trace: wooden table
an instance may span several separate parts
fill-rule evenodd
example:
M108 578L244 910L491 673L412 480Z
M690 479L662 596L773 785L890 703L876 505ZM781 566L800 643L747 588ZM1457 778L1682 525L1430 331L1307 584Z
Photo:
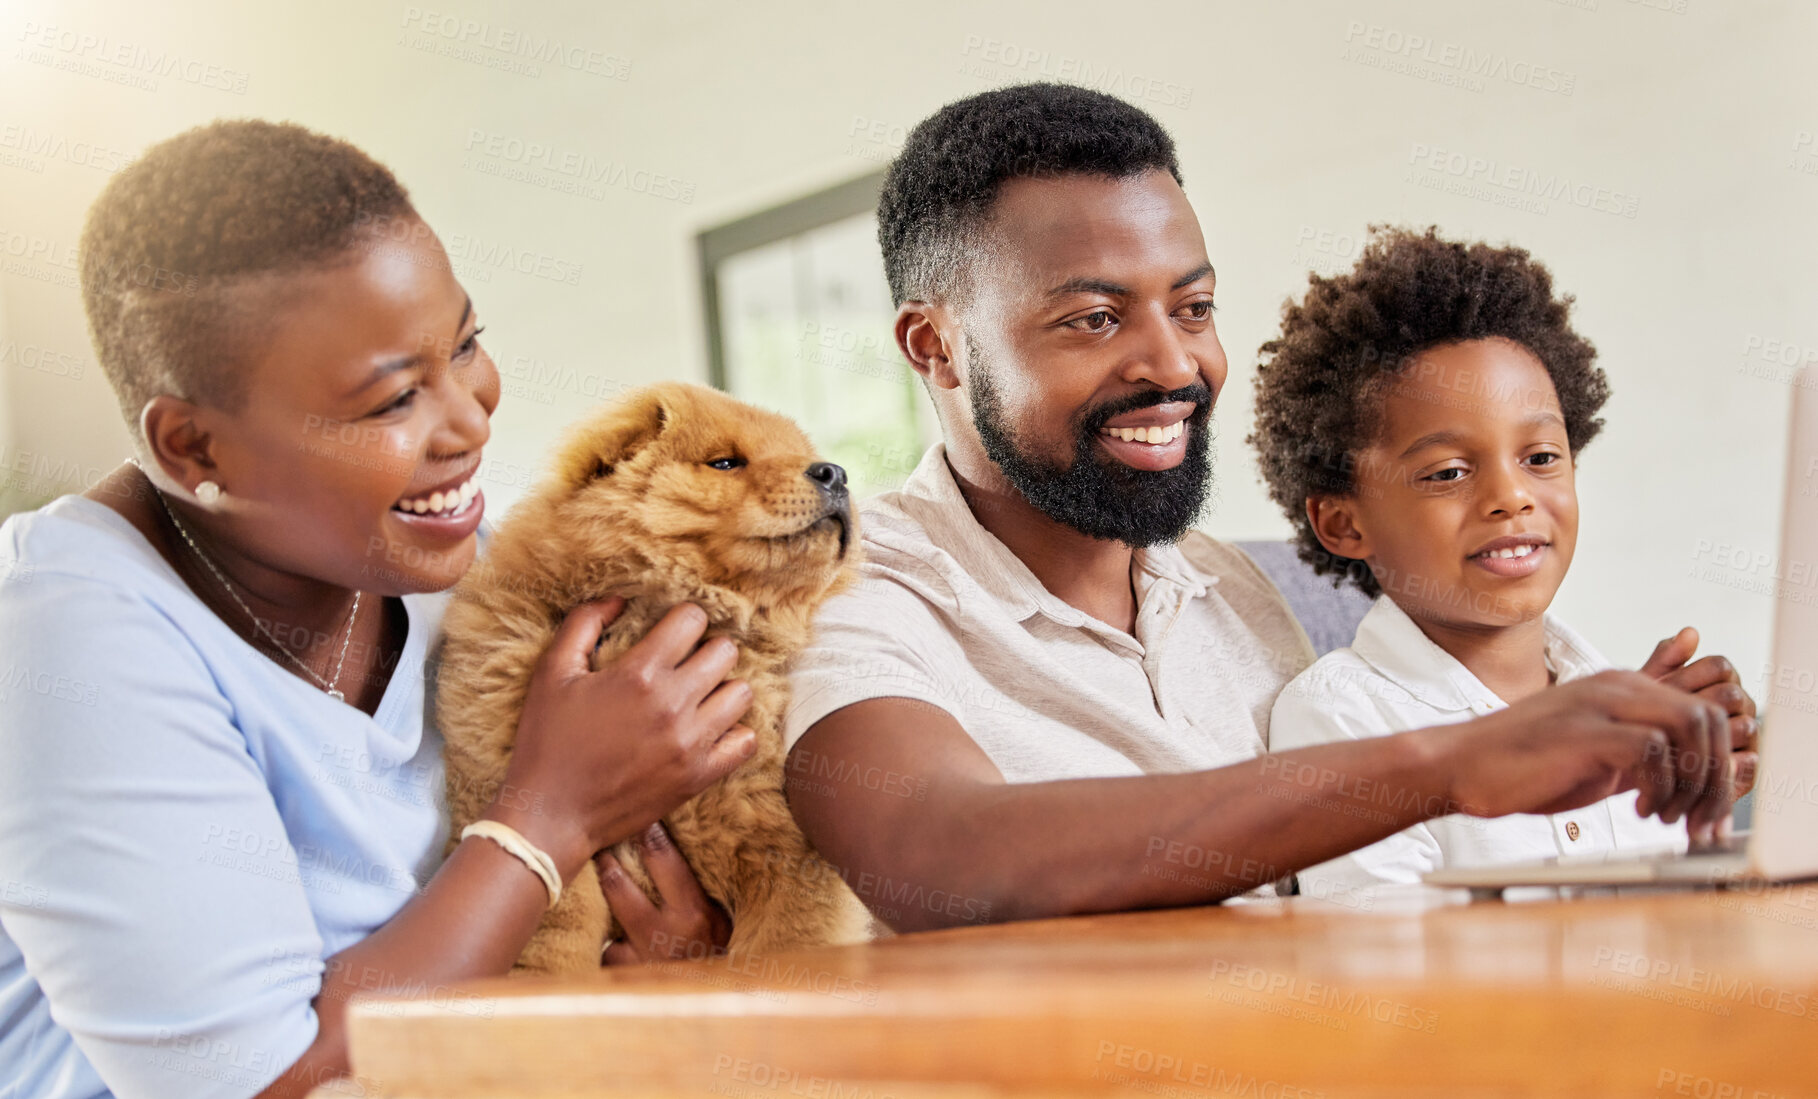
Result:
M493 980L403 1001L357 1000L350 1021L357 1075L390 1095L423 1098L590 1095L715 1095L738 1099L868 1099L987 1095L1219 1097L1557 1095L1747 1099L1818 1094L1818 888L1805 885L1469 905L1460 893L1414 890L1360 912L1309 899L971 928L746 961L637 967L572 981Z

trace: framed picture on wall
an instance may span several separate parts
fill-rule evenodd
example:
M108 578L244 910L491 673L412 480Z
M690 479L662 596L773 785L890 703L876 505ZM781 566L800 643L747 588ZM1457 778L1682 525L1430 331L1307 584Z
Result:
M875 206L883 174L874 173L703 232L699 239L711 383L734 396L790 415L806 430L824 456L846 468L853 493L861 498L900 487L928 445L940 438L934 411L921 382L903 360L892 335L894 315L877 240Z

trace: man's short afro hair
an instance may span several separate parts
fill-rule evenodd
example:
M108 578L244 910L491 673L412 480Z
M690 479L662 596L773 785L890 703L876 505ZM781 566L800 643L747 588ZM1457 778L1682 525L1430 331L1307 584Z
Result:
M343 262L357 242L389 220L415 217L406 191L387 169L350 144L293 124L251 120L221 120L189 130L155 145L107 184L88 212L79 250L82 298L97 356L135 436L141 409L154 396L167 394L233 411L245 397L245 370L259 320L257 308L242 292L253 278Z
M1152 170L1165 171L1181 182L1174 144L1164 129L1144 111L1110 95L1065 83L1031 83L984 92L948 104L913 128L887 174L878 205L879 238L893 301L953 299L963 294L968 242L988 218L1003 183L1012 178L1089 174L1124 179Z
M1423 232L1376 226L1353 270L1330 277L1312 275L1303 302L1284 305L1281 335L1263 345L1255 383L1256 426L1248 441L1256 448L1270 493L1295 526L1300 557L1319 573L1332 575L1335 585L1348 578L1371 597L1381 592L1366 563L1328 553L1315 535L1305 510L1309 497L1346 497L1353 492L1355 459L1375 438L1383 395L1421 352L1447 344L1500 336L1523 346L1542 362L1557 393L1573 455L1596 436L1604 422L1596 416L1610 395L1607 378L1595 364L1595 347L1570 327L1571 295L1554 296L1550 272L1521 248L1443 240L1432 227Z

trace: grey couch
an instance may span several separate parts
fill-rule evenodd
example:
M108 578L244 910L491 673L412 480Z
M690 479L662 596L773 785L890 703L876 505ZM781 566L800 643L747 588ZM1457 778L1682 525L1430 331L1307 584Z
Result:
M1284 541L1235 542L1279 588L1319 655L1350 644L1358 624L1371 605L1371 599L1349 585L1334 589L1331 578L1317 575L1298 558L1295 543Z

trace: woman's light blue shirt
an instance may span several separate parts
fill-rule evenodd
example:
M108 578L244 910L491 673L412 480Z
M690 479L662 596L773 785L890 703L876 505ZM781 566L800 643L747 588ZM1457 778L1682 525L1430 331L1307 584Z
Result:
M103 1096L246 1097L263 1089L302 1054L318 1030L313 1006L327 958L370 934L399 910L440 863L446 832L441 739L426 712L427 680L447 593L403 596L409 619L408 638L374 717L333 699L254 649L205 606L133 526L112 510L85 497L67 496L0 525L0 1099Z

